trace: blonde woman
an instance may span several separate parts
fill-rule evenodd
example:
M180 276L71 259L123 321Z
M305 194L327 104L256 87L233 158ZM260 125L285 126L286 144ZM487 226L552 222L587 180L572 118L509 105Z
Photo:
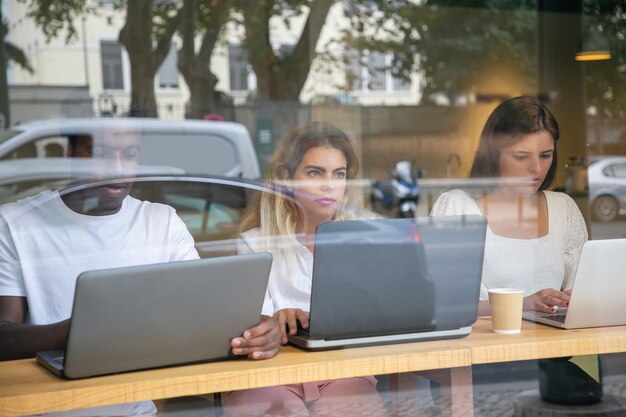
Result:
M345 207L351 207L348 180L355 178L358 171L358 161L351 141L343 131L329 124L316 122L294 129L280 143L273 156L268 181L281 187L281 193L264 193L252 206L242 223L242 237L239 247L239 253L270 251L274 257L262 314L277 319L282 333L282 344L287 343L287 334L296 334L298 323L304 328L308 327L314 248L314 235L316 227L324 222L355 217ZM327 416L340 414L344 417L368 415L386 415L384 407L376 388L375 377L362 377L232 392L226 397L224 410L226 416L257 415Z

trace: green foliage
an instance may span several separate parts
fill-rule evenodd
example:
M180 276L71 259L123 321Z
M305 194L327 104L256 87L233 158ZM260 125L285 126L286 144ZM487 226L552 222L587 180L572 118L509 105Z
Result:
M89 6L87 0L65 0L61 1L55 0L18 0L28 4L29 9L28 16L32 18L36 24L43 32L48 40L57 36L61 31L65 31L65 41L68 42L76 38L77 32L75 24L80 17L88 13L92 13L96 10L91 6Z
M352 27L343 37L344 44L357 51L381 51L393 54L392 72L407 79L413 71L421 71L424 77L424 97L437 91L451 95L467 93L475 89L486 68L514 67L531 92L537 84L537 0L425 0L420 2L408 0L350 0ZM585 40L598 39L606 44L612 55L612 60L585 63L587 104L597 106L605 118L626 118L626 4L619 0L583 0Z
M329 9L336 0L267 0L249 1L243 0L236 3L242 14L243 18L242 23L245 29L246 35L245 44L248 50L249 61L255 72L257 79L257 96L263 100L297 100L311 68L313 60L317 54L315 48L322 29L325 24ZM309 12L298 40L288 48L283 48L279 51L275 51L270 39L270 31L269 22L272 17L281 16L288 27L292 18L305 12L305 5Z
M532 85L537 77L536 13L533 9L534 2L516 2L519 8L515 8L510 0L471 1L476 7L461 7L450 5L451 1L437 1L429 0L426 5L432 7L433 13L419 44L423 52L420 56L420 61L426 80L425 95L438 91L469 92L476 88L483 72L499 66L509 67L515 66L527 85Z
M0 42L4 42L4 47L6 55L6 59L14 62L21 67L32 74L34 72L25 54L22 49L11 43L5 40L5 38L8 33L8 22L3 18L0 22ZM3 63L3 68L6 68L7 63Z
M27 71L33 75L34 71L30 64L30 63L23 50L13 44L9 42L5 42L5 48L8 59L14 62Z
M367 2L360 0L351 0L353 28L352 47L358 51L382 51L394 55L390 70L396 75L408 79L412 71L421 71L424 77L424 97L437 91L449 94L466 94L476 89L477 83L485 69L503 64L514 65L529 85L536 79L536 5L534 0L515 1L511 0L428 0L418 3L406 0L389 1L381 0L375 2L376 8L367 7ZM373 34L371 28L378 28Z
M29 5L28 15L43 32L48 40L58 36L63 33L67 43L77 38L76 22L81 18L89 14L98 14L98 9L94 3L87 0L17 0ZM183 0L176 0L172 1L153 1L153 26L152 31L155 42L166 35L169 23L181 7ZM134 0L121 0L113 6L118 10L124 10L128 1Z
M591 104L596 106L602 117L608 119L618 118L626 121L626 6L623 2L606 0L587 0L583 3L584 11L584 38L598 40L600 45L609 49L611 53L611 60L605 61L593 61L585 63L587 101Z
M486 69L513 67L531 92L537 81L537 0L344 0L352 26L336 41L349 51L355 51L364 59L367 50L390 53L393 57L389 68L394 75L408 80L415 71L422 72L424 97L436 92L443 92L449 95L467 94L475 90ZM584 16L584 35L586 39L600 39L607 43L612 55L611 61L585 63L586 91L588 103L597 106L606 118L626 118L626 5L621 0L583 0ZM259 52L259 45L269 44L268 22L271 17L281 16L288 27L293 17L300 15L316 4L316 0L197 0L196 25L198 32L209 29L225 9L253 10L257 13L246 13L246 27L254 35L246 41L252 52ZM63 34L67 42L76 36L75 22L87 13L96 13L93 3L86 0L18 0L29 5L29 14L49 38ZM153 1L153 27L148 29L155 44L162 43L171 33L171 24L185 0ZM290 66L290 61L301 62L299 58L272 53L270 47L254 64L260 78L284 75ZM7 54L19 64L29 69L24 53L7 44ZM128 0L121 0L116 7L125 10ZM273 71L261 75L261 63ZM347 62L347 54L333 58ZM291 72L309 71L306 65Z
M183 4L183 0L176 0L172 1L152 1L153 15L153 25L152 30L154 41L157 42L171 35L170 25L172 20L176 17ZM125 0L129 2L134 0Z
M234 1L216 0L199 0L197 6L197 20L196 24L201 31L211 30L216 22L220 22L223 20L222 16L235 7Z

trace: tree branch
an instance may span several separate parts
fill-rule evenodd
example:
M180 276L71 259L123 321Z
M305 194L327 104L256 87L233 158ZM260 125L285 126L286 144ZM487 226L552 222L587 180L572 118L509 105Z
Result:
M182 17L182 10L184 6L180 9L178 9L175 15L171 17L167 20L165 30L162 36L157 39L157 45L153 54L153 62L156 67L155 72L166 57L170 50L172 37L179 27ZM129 0L133 2L137 0Z

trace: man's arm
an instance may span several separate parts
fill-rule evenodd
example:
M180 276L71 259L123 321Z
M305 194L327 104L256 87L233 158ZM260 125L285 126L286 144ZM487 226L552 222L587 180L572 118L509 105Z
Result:
M32 325L24 323L28 310L26 297L0 296L0 360L8 360L32 357L36 352L49 350L64 349L69 328L69 320L47 325Z
M232 352L237 355L246 355L252 359L268 359L273 357L279 352L281 345L281 335L278 323L275 319L267 316L262 316L259 325L245 331L242 337L233 338L231 341Z

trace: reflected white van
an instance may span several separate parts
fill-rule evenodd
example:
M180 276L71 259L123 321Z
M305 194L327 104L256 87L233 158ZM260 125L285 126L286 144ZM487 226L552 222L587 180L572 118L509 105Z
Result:
M247 129L241 124L229 122L214 122L194 120L175 121L141 118L98 118L80 119L72 119L35 121L14 126L0 135L0 161L27 158L62 157L66 155L69 137L76 135L88 135L93 137L100 132L120 126L137 128L141 133L141 164L150 165L168 166L181 169L187 174L210 175L256 179L260 178L260 171L254 147Z

